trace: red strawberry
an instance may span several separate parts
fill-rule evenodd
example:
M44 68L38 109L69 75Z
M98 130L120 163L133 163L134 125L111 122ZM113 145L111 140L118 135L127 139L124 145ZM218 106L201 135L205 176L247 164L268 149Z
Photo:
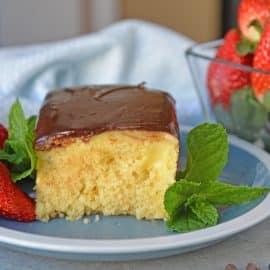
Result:
M238 12L238 22L239 28L242 33L245 37L251 41L255 41L255 42L259 41L260 37L260 28L263 28L265 23L267 19L270 15L270 0L242 0L239 5Z
M254 56L253 65L254 68L270 72L270 20L268 20L264 28L261 39L258 45ZM270 75L256 72L253 72L251 76L254 93L258 100L263 101L266 91L270 90Z
M223 105L224 109L228 110L230 105L230 99L233 92L239 90L244 87L250 85L250 77L248 72L239 68L235 68L227 64L223 64L212 61L210 65L208 70L207 81L209 93L212 105L219 103ZM224 44L218 49L216 56L218 58L231 62L244 65L251 65L252 59L252 55L250 54L243 56L238 55L236 47L240 40L240 33L235 29L231 29L226 35L224 40Z
M7 130L4 126L0 124L0 149L2 149L4 145L5 140L8 138L8 134Z
M0 216L18 221L26 222L35 221L35 204L33 200L25 193L21 190L13 183L8 170L4 164L0 162Z

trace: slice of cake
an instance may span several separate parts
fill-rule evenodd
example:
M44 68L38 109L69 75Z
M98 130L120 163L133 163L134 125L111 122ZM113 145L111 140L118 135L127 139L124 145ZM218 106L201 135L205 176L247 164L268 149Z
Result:
M166 212L163 205L163 199L165 191L175 180L179 149L178 128L173 97L164 92L147 90L143 85L133 86L115 86L105 85L103 86L93 86L55 91L48 94L41 109L36 130L35 148L38 156L36 187L36 213L38 219L46 221L57 216L64 216L70 220L75 220L86 214L99 213L106 215L133 215L140 219L166 219Z

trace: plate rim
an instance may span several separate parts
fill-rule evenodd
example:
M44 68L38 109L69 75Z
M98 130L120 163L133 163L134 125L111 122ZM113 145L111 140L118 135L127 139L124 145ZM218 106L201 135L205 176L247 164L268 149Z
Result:
M223 239L245 230L261 222L270 216L270 194L268 194L262 202L246 213L223 223L207 228L187 233L177 233L165 236L149 237L130 239L106 239L98 240L92 239L64 238L60 237L36 235L11 229L0 227L0 242L4 244L42 251L53 252L76 254L117 254L119 253L124 254L150 252L169 250L201 245ZM270 172L270 156L263 150L233 135L229 135L229 143L242 149L259 159L267 168ZM181 126L181 131L187 132L193 127L185 126Z

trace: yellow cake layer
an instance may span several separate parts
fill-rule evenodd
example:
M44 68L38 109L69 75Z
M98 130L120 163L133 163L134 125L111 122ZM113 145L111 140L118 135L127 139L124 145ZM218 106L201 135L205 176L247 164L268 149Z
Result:
M140 219L166 219L166 214L163 204L164 191L175 181L179 148L178 138L164 132L132 131L108 131L92 137L87 141L78 138L63 147L56 147L46 151L38 151L36 190L36 210L37 218L45 221L57 216L65 216L70 220L76 220L86 214L99 213L106 215L133 215Z

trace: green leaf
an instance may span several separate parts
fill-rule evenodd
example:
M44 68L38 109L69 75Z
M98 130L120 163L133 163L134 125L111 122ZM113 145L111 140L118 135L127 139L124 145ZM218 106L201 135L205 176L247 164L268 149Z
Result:
M240 41L236 46L236 48L238 55L243 56L248 55L246 54L254 53L256 49L256 45L257 45L256 43L251 41L246 38L243 37Z
M257 100L254 95L251 87L247 87L234 91L231 97L230 106L230 110L228 111L224 109L222 105L218 104L213 108L215 114L216 120L226 127L229 131L247 140L252 141L256 140L262 133L267 122L268 114L266 107ZM269 97L269 105L270 103L270 95Z
M252 26L256 28L257 32L259 32L261 34L263 32L263 28L260 22L256 19L252 21L249 26Z
M188 232L204 228L206 225L189 209L182 209L175 215L170 218L166 223L169 230L184 233L184 232Z
M164 207L168 214L167 226L171 231L185 232L199 229L217 224L218 220L218 215L217 206L228 206L241 204L253 200L270 192L270 187L258 187L236 186L216 181L227 161L228 151L227 133L221 125L207 123L198 126L191 130L187 137L187 166L185 170L177 172L176 177L176 182L166 190L164 197ZM251 89L245 89L241 94L251 102L254 102L253 96L250 95ZM240 100L238 105L242 103Z
M21 105L18 99L12 105L9 113L9 117L8 132L9 136L4 145L4 149L0 151L0 160L10 163L11 173L13 181L21 180L31 175L34 171L36 166L36 162L37 158L34 149L34 142L35 136L34 131L36 120L36 116L31 116L30 118L26 119Z
M9 139L11 140L13 139L18 140L23 140L25 134L27 133L28 129L28 128L24 113L20 103L18 99L16 99L16 100L11 107L9 114L8 129Z
M4 148L3 154L8 154L12 157L15 155L12 162L13 163L16 165L18 165L22 163L26 158L27 160L27 152L24 146L20 141L14 139L12 140L7 140L5 145ZM0 160L1 158L1 151L0 153Z
M175 178L177 182L178 181L184 178L185 176L185 172L183 171L178 171L177 170Z
M215 206L210 203L203 197L195 194L188 198L188 199L185 205L191 209L191 210L197 217L200 220L206 225L204 226L212 226L217 224L218 220L218 212Z
M166 211L170 214L174 213L176 208L177 210L184 205L189 206L194 199L199 200L205 199L212 204L218 206L225 206L236 205L253 200L259 197L264 195L270 191L270 187L260 187L238 186L233 185L221 182L213 182L201 183L188 181L184 179L175 183L167 189L164 199L164 204Z
M240 186L236 186L220 182L213 182L209 183L201 183L201 189L200 193L211 203L216 206L227 206L238 205L250 201L267 194L270 190L270 187L258 187Z
M16 154L10 154L2 150L0 150L0 160L7 161L11 163L17 163L18 158Z
M259 187L235 186L220 182L206 182L202 183L189 181L183 179L174 183L171 187L169 187L165 194L164 201L164 206L169 216L167 223L168 228L173 231L184 232L199 229L217 224L218 220L218 212L216 207L221 206L225 206L238 205L255 199L264 195L270 191L270 187Z
M165 194L164 199L164 206L169 215L173 215L176 211L182 207L186 201L192 194L197 193L199 192L200 188L200 184L198 183L194 183L183 179L177 182L176 182L168 188Z
M213 109L217 122L221 123L228 131L233 132L234 132L235 127L234 124L230 110L225 110L222 104L216 104L213 108Z
M225 129L219 124L215 124L205 123L194 128L190 131L187 137L187 165L182 177L188 180L201 182L206 181L215 181L216 179L221 173L224 167L227 162L228 150L227 134Z
M216 225L218 220L218 213L217 209L203 198L196 195L192 195L187 199L186 203L179 208L175 212L175 213L171 215L169 220L167 221L167 225L170 230L180 232L187 232L196 230L211 226Z
M261 129L263 129L267 121L268 114L266 108L260 103L257 100L254 96L252 88L248 87L241 89L234 92L231 97L230 111L233 123L234 123L234 133L241 137L251 141L256 139Z
M31 116L27 119L28 133L31 139L34 140L35 136L34 130L36 125L37 117L36 115L33 115Z
M263 98L263 104L269 113L270 109L270 91L268 90L266 90Z
M248 33L249 38L242 36L240 41L237 45L236 48L238 55L243 56L248 55L246 54L254 53L256 49L258 43L261 37L262 31L263 31L263 27L262 26L258 20L253 20L250 24L248 29L249 35Z

